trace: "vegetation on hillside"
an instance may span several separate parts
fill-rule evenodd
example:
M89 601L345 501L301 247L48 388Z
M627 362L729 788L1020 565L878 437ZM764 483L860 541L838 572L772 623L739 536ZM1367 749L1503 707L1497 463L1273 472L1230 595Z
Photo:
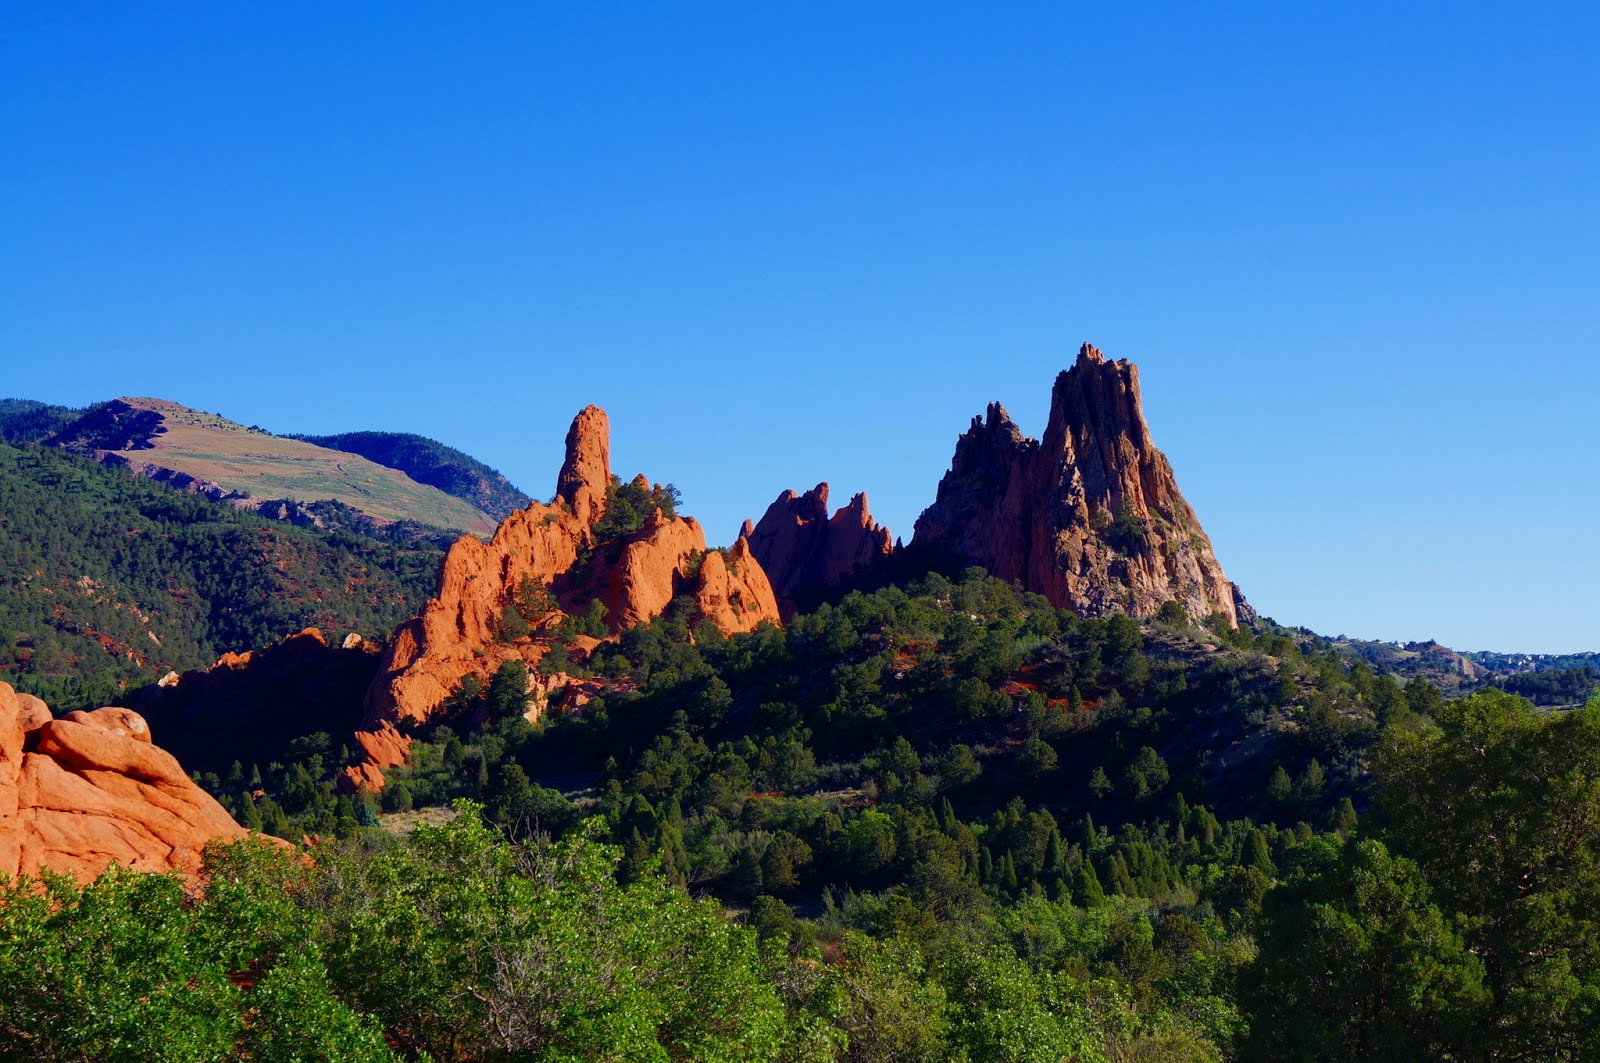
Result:
M37 443L55 434L82 414L82 410L25 399L0 399L0 440L17 444Z
M303 505L333 498L381 521L412 521L436 528L450 528L482 535L491 534L496 522L472 505L399 472L356 455L274 435L257 426L243 426L216 414L153 398L124 398L92 406L47 442L90 457L104 452L129 454L129 460L150 468L159 478L198 481L209 493L261 502L286 499Z
M0 891L0 1058L594 1059L1039 1061L1600 1059L1600 705L1541 711L1515 693L1488 688L1454 700L1421 676L1402 683L1306 631L1193 623L1176 602L1148 621L1079 618L976 569L847 595L777 627L729 637L693 618L688 599L575 664L559 647L539 667L594 680L596 699L528 721L530 676L520 661L457 689L380 796L336 789L374 656L285 646L257 657L261 670L152 696L184 762L243 824L292 841L319 836L308 861L256 844L208 852L209 889L196 898L174 877L113 874L92 884L16 882ZM111 700L109 690L187 655L198 665L305 625L384 632L427 596L437 554L265 522L53 451L0 445L0 665L62 709ZM614 548L677 492L614 481L596 550ZM1506 687L1556 707L1592 693L1594 673L1585 666L1505 678ZM508 616L545 612L542 587L513 595ZM593 613L557 628L559 641L604 630Z
M460 689L380 797L338 795L330 781L349 754L330 734L308 736L284 762L210 765L202 778L244 822L286 836L343 836L352 854L389 847L377 823L464 798L477 802L514 863L547 851L548 838L605 840L615 871L604 887L717 898L747 942L721 969L741 983L751 1025L780 1005L782 1037L740 1048L748 1059L1583 1059L1599 1043L1600 933L1600 706L1549 716L1498 690L1453 702L1422 680L1400 685L1331 650L1306 653L1290 637L1191 624L1177 607L1142 626L1124 617L1084 621L977 571L848 597L777 628L726 639L709 626L690 632L685 602L576 667L610 684L604 698L529 725L527 672L517 662ZM499 1017L450 1049L426 1045L439 1058L570 1058L529 1010L551 989L474 984L474 999ZM421 964L412 943L389 953L389 971ZM462 916L432 908L426 918L453 927ZM707 1047L683 1058L728 1058ZM510 1028L534 1040L500 1042Z
M430 438L414 434L374 431L357 431L330 435L294 435L290 437L328 448L358 454L376 463L405 473L418 482L430 485L467 502L499 521L529 504L530 499L501 473L469 455Z
M117 702L125 691L174 670L208 667L222 652L256 648L304 627L316 625L337 638L352 630L383 638L432 593L439 552L433 548L404 548L355 535L321 533L249 515L54 449L0 444L0 677L22 690L37 693L61 711Z

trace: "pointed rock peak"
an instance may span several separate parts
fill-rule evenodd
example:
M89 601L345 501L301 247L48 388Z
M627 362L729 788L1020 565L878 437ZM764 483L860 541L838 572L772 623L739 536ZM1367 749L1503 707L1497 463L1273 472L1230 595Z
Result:
M557 494L584 524L593 525L603 514L611 473L609 458L609 419L604 410L590 404L581 410L573 420L566 437L564 461L558 477Z
M779 598L792 604L795 599L843 583L857 570L870 565L892 551L888 530L880 528L868 515L866 494L858 494L830 517L828 509L830 486L824 481L802 496L788 490L779 496L749 534L749 549L767 574Z
M998 402L990 402L987 407L985 415L973 417L967 436L991 435L996 434L1020 441L1024 437L1021 431L1002 404Z
M743 530L731 549L731 552L734 558L741 561L751 556L750 546L747 534ZM746 520L746 526L748 527L750 522Z
M870 516L866 492L861 492L852 496L848 504L834 513L831 519L830 523L847 523L864 527L874 527L875 525Z
M1051 409L1044 437L1045 449L1053 452L1060 447L1069 433L1076 443L1112 447L1119 437L1128 439L1140 450L1151 449L1149 431L1143 415L1138 367L1127 360L1108 361L1099 350L1086 343L1080 350L1076 364L1058 376L1053 389Z
M1004 434L1005 425L1016 431L997 403L989 406L986 430L970 430L958 439L950 470L940 482L936 500L917 520L914 547L925 545L938 554L984 566L998 578L1013 580L1084 616L1103 616L1118 610L1149 617L1167 600L1178 600L1196 619L1215 613L1236 622L1235 587L1227 580L1194 513L1178 489L1170 464L1153 443L1141 406L1138 368L1127 360L1111 360L1085 342L1073 366L1056 377L1046 430L1040 442ZM1119 514L1132 514L1139 526L1130 529L1115 525Z
M754 533L755 525L753 521L747 518L742 524L738 534L737 539L741 541L746 540Z

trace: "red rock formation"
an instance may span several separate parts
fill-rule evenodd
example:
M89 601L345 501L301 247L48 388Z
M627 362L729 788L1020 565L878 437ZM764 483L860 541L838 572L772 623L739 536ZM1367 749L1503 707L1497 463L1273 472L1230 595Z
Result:
M364 763L345 772L345 787L381 788L381 769L403 763L409 747L397 726L405 721L424 722L468 674L487 679L504 662L517 659L534 666L552 646L548 634L566 610L576 614L597 598L606 605L608 625L614 634L658 616L678 594L695 594L704 614L731 631L749 630L763 619L779 622L766 576L746 546L731 566L721 559L695 581L689 574L707 549L702 528L693 518L665 517L657 510L643 528L619 540L596 544L593 531L605 510L606 490L610 483L608 421L605 412L591 406L580 412L570 429L554 505L534 503L504 520L488 543L467 536L453 544L441 564L437 592L418 616L397 629L366 698L363 722L356 739L367 755ZM534 620L533 637L510 643L500 637L499 626L505 609L526 579L546 589L551 611Z
M939 485L937 498L916 523L914 545L971 561L1083 615L1098 616L1121 610L1139 617L1152 615L1166 600L1177 600L1196 618L1219 612L1234 626L1238 618L1237 590L1227 579L1196 516L1179 491L1169 462L1153 444L1142 411L1137 367L1125 360L1108 362L1098 350L1085 343L1073 367L1056 378L1048 424L1042 442L1025 437L998 403L989 405L986 419L976 418L958 442L952 466Z
M697 611L727 633L752 631L763 622L778 622L778 605L764 569L754 558L747 538L742 534L726 557L718 550L706 554L699 572L695 594Z
M751 550L767 574L778 597L787 603L844 582L854 573L888 556L893 550L891 533L870 518L865 494L857 494L830 518L827 511L829 485L823 482L801 496L788 489L771 504L759 523L747 532Z
M0 875L35 875L42 871L69 873L84 879L96 877L114 863L141 870L196 872L202 847L212 839L241 837L246 833L215 800L193 783L171 755L151 744L149 730L141 716L127 709L111 707L89 712L74 712L56 721L41 701L0 682Z
M694 557L706 551L705 537L699 523L691 518L665 518L658 508L641 531L630 537L611 571L606 597L609 625L614 632L622 631L654 618L664 611L685 581L685 575Z
M609 458L609 421L606 412L590 404L574 418L567 435L565 460L558 476L557 497L565 502L581 523L592 526L603 514L611 473Z

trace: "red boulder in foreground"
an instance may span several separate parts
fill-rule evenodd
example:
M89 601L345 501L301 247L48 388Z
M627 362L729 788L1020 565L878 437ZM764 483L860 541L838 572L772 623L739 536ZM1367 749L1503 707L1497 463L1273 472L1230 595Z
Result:
M0 876L35 875L43 871L66 873L83 880L95 878L114 863L138 870L197 872L201 850L213 839L242 837L247 834L217 801L190 780L175 758L152 743L144 718L128 709L111 707L54 718L43 702L0 682Z

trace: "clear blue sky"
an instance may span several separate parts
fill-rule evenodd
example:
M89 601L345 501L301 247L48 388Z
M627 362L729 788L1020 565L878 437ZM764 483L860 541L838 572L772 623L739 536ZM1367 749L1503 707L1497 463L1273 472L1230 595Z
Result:
M998 398L1030 433L1042 430L1052 380L1084 339L1141 364L1151 425L1231 574L1266 614L1326 632L1513 650L1600 650L1600 70L1595 6L1419 5L341 4L4 4L0 46L0 393L78 404L126 393L155 394L279 431L404 430L434 435L495 465L536 496L551 494L567 420L588 401L610 410L618 470L675 482L718 543L785 489L831 480L837 501L867 489L876 514L907 538L969 418Z

